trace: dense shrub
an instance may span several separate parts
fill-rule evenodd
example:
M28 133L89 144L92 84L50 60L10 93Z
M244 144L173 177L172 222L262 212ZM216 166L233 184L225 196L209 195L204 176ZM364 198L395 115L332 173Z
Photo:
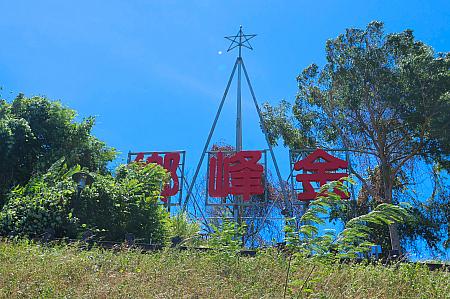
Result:
M208 241L209 246L214 249L219 250L227 255L233 256L237 254L242 248L243 244L242 240L242 236L245 235L246 225L240 225L235 222L223 219L218 226L211 225L214 231L211 235L211 237Z
M187 213L179 213L176 215L171 217L170 222L170 237L176 242L176 238L181 243L185 245L191 244L195 244L200 243L196 241L198 241L199 233L201 229L201 224L188 218Z
M26 97L20 93L14 100L10 102L0 99L0 209L3 205L7 194L13 186L26 184L33 175L45 173L48 168L62 156L66 156L66 163L71 167L78 164L93 171L104 173L108 172L107 166L110 161L114 160L116 153L114 149L109 147L103 142L92 135L92 130L95 124L95 117L88 117L80 122L76 121L76 111L64 106L59 102L40 96Z
M164 169L154 164L143 166L134 164L118 167L116 176L93 174L94 180L93 185L86 187L78 196L75 184L71 179L72 174L80 170L80 167L69 168L60 160L44 175L36 177L24 186L13 189L9 196L6 204L0 213L0 231L2 235L16 236L33 238L38 237L47 232L51 232L56 237L78 238L86 230L92 230L97 238L114 241L122 241L126 233L133 233L136 238L146 242L161 243L167 239L170 227L168 216L158 201L161 186L165 183L168 177Z
M24 186L19 186L13 189L8 196L8 201L0 213L0 230L2 235L35 237L39 237L47 231L51 231L57 236L67 236L72 237L76 234L77 220L73 215L70 207L74 197L75 191L74 183L71 179L70 175L80 169L77 167L69 171L63 163L58 162L44 175L33 178Z

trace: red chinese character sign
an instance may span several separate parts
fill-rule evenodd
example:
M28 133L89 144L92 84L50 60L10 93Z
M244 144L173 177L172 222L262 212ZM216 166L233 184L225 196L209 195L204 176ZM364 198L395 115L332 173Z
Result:
M249 202L252 195L263 195L265 190L264 181L265 168L260 162L264 152L264 164L265 162L265 151L252 151L224 152L209 152L208 175L207 187L209 196L215 198L225 198L229 195L235 195L242 196L243 202Z
M183 180L184 168L184 152L180 152L149 152L129 153L128 160L129 162L134 161L134 162L155 163L163 167L170 173L171 179L169 183L164 186L161 192L162 199L161 200L166 203L168 202L170 198L178 194L179 194L178 201L179 205L181 201L182 184Z
M336 181L346 177L348 177L348 162L333 156L322 149L316 149L315 151L308 155L305 159L295 162L294 167L294 171L303 171L295 176L295 180L302 184L302 192L297 194L298 200L303 201L308 201L313 200L318 196L317 189L313 187L312 182L318 183L319 187L331 181ZM348 199L349 197L342 192L335 190L335 191L341 198Z

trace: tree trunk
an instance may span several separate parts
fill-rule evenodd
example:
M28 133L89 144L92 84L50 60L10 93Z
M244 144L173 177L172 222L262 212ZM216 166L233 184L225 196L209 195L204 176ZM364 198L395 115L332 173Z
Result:
M384 201L387 203L392 204L393 202L392 198L393 194L393 181L395 177L392 176L390 167L384 160L381 166L381 172L383 185ZM394 223L388 226L389 230L391 245L391 250L396 252L400 255L400 240L397 223Z
M394 251L398 251L399 255L400 253L400 240L398 231L398 227L396 223L389 225L389 230L391 242L391 249Z

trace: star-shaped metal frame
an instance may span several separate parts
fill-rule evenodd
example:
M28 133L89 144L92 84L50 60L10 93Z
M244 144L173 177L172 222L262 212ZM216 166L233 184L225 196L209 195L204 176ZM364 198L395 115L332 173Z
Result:
M252 46L248 41L258 35L254 34L244 34L242 30L242 26L240 26L239 32L234 36L226 36L225 38L231 41L231 43L227 51L228 52L232 50L237 47L239 47L239 55L240 57L242 47L249 48L247 49L253 50Z

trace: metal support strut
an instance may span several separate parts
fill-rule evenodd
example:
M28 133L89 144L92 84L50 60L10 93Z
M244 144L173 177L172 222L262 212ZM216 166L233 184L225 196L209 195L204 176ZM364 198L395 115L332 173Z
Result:
M287 210L289 216L292 209L287 192L284 187L281 175L272 146L269 139L268 135L258 103L241 55L241 48L245 47L249 49L253 49L248 41L257 35L245 35L242 30L242 25L236 36L225 37L232 42L227 51L229 51L239 46L239 55L236 60L221 101L205 144L204 148L187 193L183 206L182 211L186 210L195 183L207 152L216 126L236 70L237 69L238 76L237 85L237 107L236 130L236 151L242 151L242 109L241 86L241 71L243 70L253 101L259 117L260 122L271 156L283 194L284 205ZM239 204L242 200L241 196L235 196L233 206L233 217L237 223L240 221L241 217L240 205ZM278 198L273 203L265 217L262 223L263 224L272 210ZM262 225L261 225L258 231L261 229Z
M238 62L237 58L232 71L229 79L221 101L217 112L211 128L200 159L195 172L187 193L185 201L182 208L182 212L186 212L187 205L193 189L195 183L201 167L206 153L208 149L209 145L219 117L225 101L227 95L235 73Z

